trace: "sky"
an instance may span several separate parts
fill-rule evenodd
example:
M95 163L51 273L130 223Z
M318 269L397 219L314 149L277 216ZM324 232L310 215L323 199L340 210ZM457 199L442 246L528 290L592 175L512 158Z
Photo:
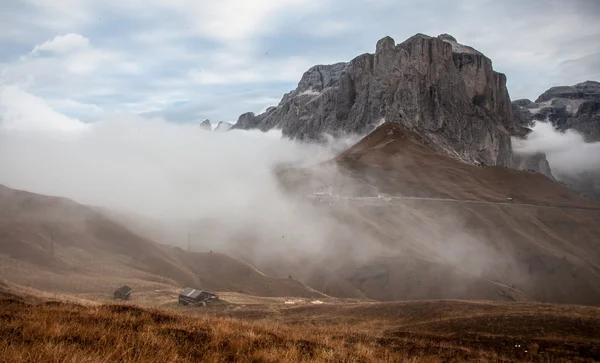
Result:
M235 122L240 114L248 111L259 112L279 102L283 94L295 88L303 73L312 65L348 61L360 54L374 51L376 41L387 35L400 42L417 33L432 35L451 34L460 42L474 47L492 59L495 70L507 74L511 99L534 98L551 86L570 85L587 80L600 80L600 0L454 0L346 0L213 0L3 0L0 4L0 110L9 118L25 113L31 116L53 113L59 122L60 117L89 122L125 113L156 116L178 123L199 122L205 119Z

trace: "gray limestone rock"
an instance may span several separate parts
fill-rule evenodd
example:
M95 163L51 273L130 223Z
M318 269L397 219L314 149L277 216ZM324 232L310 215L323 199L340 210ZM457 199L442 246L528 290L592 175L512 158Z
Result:
M513 101L513 104L519 107L528 108L534 108L538 106L532 101L528 99L520 99L518 100Z
M538 97L538 99L534 102L539 103L550 101L554 99L569 99L573 100L586 99L596 100L600 94L600 83L595 81L587 81L571 86L560 86L551 88Z
M536 104L539 110L534 116L534 119L542 121L549 120L557 129L562 130L572 129L582 133L588 142L600 141L600 83L593 81L588 81L572 86L563 86L551 88L538 97Z
M519 132L506 86L506 76L494 71L490 60L475 49L458 43L454 38L448 35L434 37L418 34L399 44L388 36L377 42L375 54L363 54L349 62L311 67L303 76L296 90L285 95L278 106L260 115L249 113L241 115L234 127L242 129L257 128L264 131L275 127L281 128L284 135L292 138L318 140L325 134L366 133L383 122L395 122L415 131L430 141L431 145L467 162L481 161L487 164L512 166L511 134Z
M513 108L514 122L516 126L523 127L531 127L534 122L534 115L527 108L518 106L515 102L512 106Z
M529 122L534 121L551 122L556 129L562 131L571 129L577 131L583 135L586 142L600 142L600 82L587 81L573 86L565 86L553 87L545 92L533 103L528 100L520 100L513 102L513 106L516 124L526 127L530 126ZM570 188L591 198L600 201L600 170L596 171L589 171L573 174L559 174L555 177ZM544 173L545 165L537 163L536 156L524 156L514 155L515 167L522 169L534 168L537 164L539 171Z
M536 172L540 173L554 180L554 177L552 173L551 168L545 154L543 153L538 153L530 155L526 155L515 153L513 156L514 168L520 170Z
M203 130L208 131L212 131L212 127L210 121L207 119L201 123L199 127Z

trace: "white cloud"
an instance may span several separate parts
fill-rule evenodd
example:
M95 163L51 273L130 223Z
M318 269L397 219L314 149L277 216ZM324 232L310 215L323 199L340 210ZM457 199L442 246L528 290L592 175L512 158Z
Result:
M48 100L48 104L55 110L61 113L77 117L80 119L88 119L92 120L97 119L105 114L105 110L95 104L92 104L79 102L70 98L64 99L52 99Z
M25 0L26 3L28 3L39 10L41 10L57 15L65 15L71 17L79 16L83 16L83 14L87 14L87 12L89 1L83 0L63 0L54 2L50 2L43 0Z
M600 80L600 48L599 52L594 54L586 55L576 59L570 59L559 64L556 70L549 75L555 80L556 84L564 85L565 84L570 85L574 83L573 80L578 80L576 83L587 80Z
M142 72L139 65L134 62L125 60L122 55L109 51L97 49L87 49L87 50L75 53L67 57L62 60L66 66L66 69L70 72L76 74L89 74L98 71L99 68L103 67L105 72L117 72L125 74L138 74Z
M89 39L78 34L70 33L63 36L57 36L35 46L31 52L11 62L0 63L0 85L15 85L30 90L34 93L48 95L50 100L80 98L92 98L106 95L115 96L120 77L125 76L138 75L143 72L142 66L123 53L97 48L92 45ZM81 115L83 119L92 119L94 115ZM112 105L116 110L120 105Z
M239 63L239 66L231 66L231 68L218 63L212 65L212 68L197 69L189 71L189 76L194 82L204 85L221 85L257 82L255 83L280 81L297 82L305 71L312 65L309 60L298 57L292 57L285 59L270 59L266 56L262 59L256 59L256 63L252 64L244 63Z
M175 42L185 37L188 37L193 34L191 31L182 29L176 29L166 28L168 29L162 28L152 28L147 30L141 31L137 33L131 34L132 41L148 45L165 44L171 42Z
M548 122L538 122L532 127L533 131L527 136L526 140L513 139L513 148L516 152L526 154L534 154L540 152L545 153L553 172L557 174L576 174L580 172L591 171L600 171L600 142L590 143L585 142L583 135L573 130L567 130L563 132L557 130Z
M53 109L42 99L24 91L15 86L0 85L0 128L7 129L29 131L45 131L49 130L74 131L85 129L86 125L75 119L66 116L57 112Z
M338 20L329 20L324 22L320 21L315 22L315 24L311 24L307 27L302 30L309 34L313 36L322 37L332 37L339 36L354 29L353 28L352 25L346 22Z
M160 5L174 10L182 14L187 24L200 35L226 42L233 42L253 38L274 30L278 22L277 16L281 13L314 11L318 4L316 0L256 0L252 1L238 0L204 1L188 0L154 0Z
M414 4L407 1L325 0L259 0L254 2L242 0L209 1L205 0L140 0L120 1L70 0L54 2L42 0L5 0L6 8L0 14L0 43L3 47L1 83L25 85L34 93L56 99L84 99L122 111L151 110L172 104L171 98L160 101L155 97L181 92L177 99L201 100L212 105L216 119L235 119L232 108L215 104L225 92L232 97L243 87L265 90L264 96L278 98L295 87L303 72L312 65L347 61L364 52L373 52L376 41L387 34L400 42L418 32L434 35L450 32L462 43L474 46L492 59L497 70L507 74L511 98L535 98L552 85L577 83L587 79L595 79L600 73L597 60L600 53L600 23L595 20L599 7L588 0L573 0L568 7L558 0L457 1L429 0ZM37 55L24 60L16 60L32 49ZM230 103L243 105L245 99L229 99ZM480 16L495 13L493 18Z
M44 51L59 54L65 54L73 51L78 50L89 47L90 44L89 39L78 34L70 33L69 34L56 36L56 37L41 44L35 46L31 53L36 56L39 52Z
M57 32L72 31L73 29L88 25L95 16L96 9L94 0L62 0L58 1L36 0L3 0L15 3L22 7L25 6L28 11L26 17L29 23L41 28Z
M281 163L296 164L326 160L339 151L336 144L324 146L298 143L282 138L279 132L235 131L224 133L206 133L196 125L168 123L160 119L128 115L104 119L76 132L65 133L66 116L51 125L55 128L39 125L49 116L56 119L56 113L40 112L33 114L24 114L20 120L27 128L0 128L0 184L44 194L64 196L80 202L153 217L161 220L214 218L227 222L227 233L238 234L260 241L281 241L281 230L294 231L285 242L308 249L328 241L327 234L329 220L303 210L304 202L290 199L283 194L272 169ZM255 212L258 204L262 213ZM222 237L218 243L227 243ZM36 99L29 97L26 101L30 102Z
M239 83L254 82L260 80L260 74L252 70L241 70L226 72L228 73L223 72L204 70L191 70L189 73L189 77L196 83L203 85L222 85Z

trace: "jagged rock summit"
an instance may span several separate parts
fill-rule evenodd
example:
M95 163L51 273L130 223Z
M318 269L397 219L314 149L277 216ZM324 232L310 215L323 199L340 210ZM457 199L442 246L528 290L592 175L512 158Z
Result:
M207 119L201 123L199 127L203 130L208 131L212 131L212 127L211 122Z
M227 131L233 126L231 123L220 121L214 130L216 132L222 132Z
M293 138L319 140L325 134L366 133L383 122L399 123L419 133L438 149L466 162L482 162L486 164L513 166L510 134L518 133L514 121L513 110L506 87L506 76L493 70L491 60L475 49L458 43L452 36L445 34L435 37L418 34L398 44L389 36L377 42L375 54L362 54L348 63L314 66L305 73L294 91L284 95L280 103L261 114L246 113L240 116L234 128L244 129L257 128L265 131L275 127L281 128L284 135Z

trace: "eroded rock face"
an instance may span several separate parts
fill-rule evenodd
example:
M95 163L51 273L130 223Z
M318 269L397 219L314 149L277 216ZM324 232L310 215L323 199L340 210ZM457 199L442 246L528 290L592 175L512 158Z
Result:
M277 107L272 108L260 115L249 113L241 115L234 127L243 129L256 128L264 131L274 127L281 128L284 135L294 138L319 140L323 134L363 133L369 131L382 122L396 122L416 131L429 140L433 146L467 162L483 162L489 165L513 166L510 134L517 131L512 107L506 87L506 76L494 71L490 60L475 49L458 43L454 38L446 34L436 37L418 34L397 45L391 37L386 37L377 42L375 54L363 54L347 63L314 66L306 72L295 90L285 95Z

